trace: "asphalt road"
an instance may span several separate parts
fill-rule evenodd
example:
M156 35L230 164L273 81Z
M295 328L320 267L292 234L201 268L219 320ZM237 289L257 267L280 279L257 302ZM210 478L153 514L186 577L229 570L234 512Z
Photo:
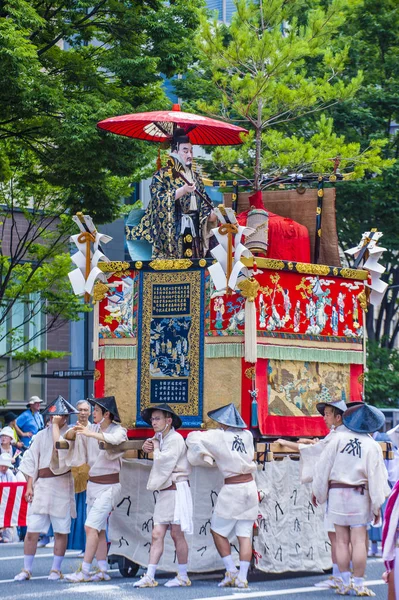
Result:
M83 600L124 600L129 598L141 600L153 597L164 600L175 600L176 596L185 600L206 600L216 598L220 600L238 600L242 598L260 599L265 598L299 600L326 600L337 597L332 590L321 591L313 587L314 583L325 578L325 575L295 574L273 576L258 572L249 576L249 590L220 589L216 586L221 577L220 573L192 576L192 586L188 588L166 588L161 585L168 579L168 574L162 573L158 576L159 586L154 589L142 589L132 588L136 578L123 578L117 569L113 568L110 573L113 579L109 582L78 584L68 584L61 582L51 582L46 579L52 563L52 548L39 548L35 560L32 580L25 582L14 582L13 577L22 568L23 544L0 544L0 600L46 600L73 600L76 593ZM387 600L387 587L381 582L381 575L384 569L381 559L369 559L367 573L368 585L375 591L377 600ZM69 551L63 565L63 573L73 572L82 560L77 558L77 552Z

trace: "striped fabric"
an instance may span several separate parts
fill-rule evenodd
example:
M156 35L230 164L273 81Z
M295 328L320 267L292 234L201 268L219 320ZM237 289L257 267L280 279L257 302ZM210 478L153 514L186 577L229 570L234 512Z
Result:
M0 483L0 528L6 528L15 526L19 526L21 527L26 525L27 509L27 503L25 499L26 483L20 482L15 482L13 483Z

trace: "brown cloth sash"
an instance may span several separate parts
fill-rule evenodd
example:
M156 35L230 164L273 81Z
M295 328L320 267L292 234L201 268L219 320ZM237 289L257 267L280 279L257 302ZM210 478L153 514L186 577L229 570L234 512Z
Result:
M96 476L89 476L88 480L91 482L98 484L102 484L106 485L119 483L119 473L111 473L113 474L108 474Z
M224 484L228 485L235 484L246 483L254 480L252 474L241 474L239 475L234 476L224 479Z
M364 491L368 489L366 485L364 484L355 485L342 483L331 483L330 481L329 485L329 489L354 489L355 491L359 491L361 495L364 495Z
M43 468L38 470L38 478L50 478L62 476L70 473L70 471L68 471L64 473L58 474L54 474L51 470L50 468Z
M165 488L159 491L163 491L176 490L177 488L175 483L172 483L169 487Z

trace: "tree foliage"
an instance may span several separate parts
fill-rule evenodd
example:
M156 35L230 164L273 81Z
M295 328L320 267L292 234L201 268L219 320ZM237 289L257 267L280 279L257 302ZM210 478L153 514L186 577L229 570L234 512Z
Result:
M399 14L395 0L365 0L361 6L355 9L343 28L343 33L351 42L348 65L352 74L361 68L364 73L363 85L352 102L345 102L331 110L337 132L345 132L346 139L360 143L364 148L377 138L385 139L384 157L397 159L399 150L399 137L391 127L399 121ZM368 338L386 349L387 356L398 344L399 322L399 287L399 264L398 257L399 245L397 232L399 227L399 203L398 199L399 167L396 163L378 176L340 185L337 191L337 221L340 241L345 248L358 244L363 232L375 226L384 234L380 244L387 249L381 261L387 269L382 278L392 286L387 292L379 308L370 307L367 317ZM371 374L375 367L374 359L369 359L368 364ZM376 382L381 373L377 370L375 376Z
M123 200L131 195L131 183L153 166L156 148L150 145L103 132L95 128L98 121L115 115L169 107L170 103L164 94L162 74L169 77L184 71L195 50L187 41L199 24L197 9L203 0L176 0L168 3L160 0L0 0L0 349L0 357L13 357L12 379L28 365L59 356L57 352L42 351L38 343L42 334L80 316L82 303L73 296L67 274L72 268L67 244L72 222L69 216L79 209L89 213L97 223L112 221L120 213ZM18 309L20 318L10 323L10 315ZM0 383L10 375L0 372Z
M396 349L389 349L371 341L368 346L368 360L369 368L366 374L366 396L365 400L376 406L397 408L399 400L399 351Z
M40 172L31 172L28 178L18 172L8 181L0 185L0 359L12 358L12 368L0 373L0 385L6 381L18 377L29 365L60 357L62 353L42 348L41 337L49 330L55 330L64 325L66 320L79 320L82 311L88 310L71 291L67 275L73 266L70 258L68 240L71 230L71 219L60 206L58 191L44 181Z
M201 0L179 0L169 3L158 0L65 0L0 0L0 177L5 183L16 169L27 173L29 161L34 161L41 172L44 181L60 193L59 200L73 211L84 208L99 222L111 221L118 214L121 198L130 196L130 183L153 159L155 150L151 145L100 132L95 128L98 121L114 115L168 107L169 103L163 91L161 73L170 76L183 71L193 56L193 50L187 39L197 27L198 19L195 9ZM29 160L25 151L32 151Z
M351 0L332 0L326 3L313 2L305 8L301 2L283 2L279 0L257 3L247 0L236 0L236 9L230 25L202 18L198 41L201 59L185 80L176 84L178 91L203 112L218 115L249 128L250 133L241 148L217 148L212 156L215 169L225 176L254 179L254 189L261 189L261 174L273 176L292 171L302 173L332 171L334 159L339 155L341 172L353 172L353 177L362 177L368 169L379 173L386 164L381 156L382 141L375 139L363 148L357 141L346 143L344 135L334 133L333 122L323 114L334 105L350 100L360 88L363 76L360 70L348 78L345 71L350 46L340 38L340 32L349 12L357 4ZM194 100L193 90L207 94L206 100ZM210 81L218 92L212 91Z

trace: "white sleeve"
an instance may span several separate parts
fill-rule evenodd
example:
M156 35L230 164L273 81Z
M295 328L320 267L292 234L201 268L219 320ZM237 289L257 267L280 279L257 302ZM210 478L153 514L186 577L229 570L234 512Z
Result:
M337 448L339 441L339 435L336 438L326 445L316 466L313 477L313 484L312 491L318 502L322 504L327 501L329 488L329 481L330 475L337 452Z
M53 453L51 468L58 468L59 463L63 464L69 467L77 467L88 462L87 438L82 435L77 435L75 440L67 440L69 444L69 449L65 450L57 450L58 458L58 464ZM59 441L63 440L62 436Z
M103 432L103 434L105 442L114 445L118 445L122 443L128 439L127 436L127 431L125 428L121 427L116 427L111 431L113 432Z
M161 451L159 448L155 449L153 455L153 464L147 484L147 489L153 491L161 489L171 477L174 469L175 468L182 449L180 444L176 442L172 444L167 448Z
M212 453L212 449L210 448L208 432L202 432L197 431L189 433L186 439L186 443L188 448L187 457L192 466L214 466L214 457Z
M20 463L19 470L27 476L32 477L34 481L37 479L39 466L40 440L36 437L28 449L23 455L22 459Z
M307 444L299 444L300 460L300 480L302 484L312 482L316 466L325 446L322 442L320 442L311 445Z

